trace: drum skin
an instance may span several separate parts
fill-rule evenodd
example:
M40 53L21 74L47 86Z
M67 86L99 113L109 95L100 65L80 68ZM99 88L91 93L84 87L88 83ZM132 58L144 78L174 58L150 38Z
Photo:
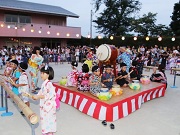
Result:
M116 61L118 55L118 51L116 47L112 45L102 44L104 45L100 45L97 50L97 57L99 60L99 61L103 62L112 61Z

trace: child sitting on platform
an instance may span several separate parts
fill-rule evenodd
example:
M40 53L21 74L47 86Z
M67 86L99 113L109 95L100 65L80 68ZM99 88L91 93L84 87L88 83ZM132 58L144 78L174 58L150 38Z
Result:
M77 81L78 81L77 88L79 91L83 91L83 92L91 90L90 89L89 82L89 78L90 76L88 72L89 72L89 68L87 64L83 64L82 68L82 72L80 73L79 73Z
M96 65L92 67L92 75L90 77L90 93L95 96L97 96L97 93L99 93L101 88L101 83L100 70L98 66Z
M120 66L121 69L119 73L118 72L118 77L117 78L119 79L116 79L117 84L118 84L122 87L127 87L129 83L126 79L128 78L128 73L126 71L126 66L128 66L124 63L121 63Z
M111 87L112 89L114 76L111 71L112 70L111 65L107 65L105 68L105 74L104 72L101 78L102 83L106 86L104 87L107 87L110 91Z
M167 88L167 79L164 71L164 67L161 65L159 65L158 68L159 72L157 74L156 72L156 68L153 68L153 73L150 78L151 81L156 82L165 83Z
M130 67L129 72L133 71L132 72L130 75L130 79L132 80L136 80L138 75L138 71L136 67L137 65L137 61L135 60L132 61L132 66Z
M77 86L77 80L78 74L78 70L76 69L78 65L78 63L74 61L74 62L71 63L72 71L68 74L67 79L66 87L67 86L73 86L73 87Z

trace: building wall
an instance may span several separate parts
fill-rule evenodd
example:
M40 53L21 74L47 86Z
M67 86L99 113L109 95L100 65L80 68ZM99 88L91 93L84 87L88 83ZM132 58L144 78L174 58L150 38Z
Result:
M23 11L23 13L12 11L11 12L5 11L0 9L0 21L4 21L4 16L5 12L7 14L15 14L24 15L31 16L31 19L32 23L42 24L55 25L62 26L66 26L66 17L60 16L48 15L42 14L28 13L24 13Z
M4 12L1 12L0 10L0 21L4 21Z
M60 17L56 16L44 15L31 14L32 22L33 23L41 24L56 25L63 26L67 26L66 21L66 17Z
M32 19L32 23L22 24L12 23L8 23L4 22L4 13L8 13L7 11L0 10L0 37L24 37L47 38L69 38L80 39L81 37L81 28L79 27L71 27L67 26L66 21L67 21L65 16L57 16L44 14L26 13L14 12L12 11L8 14L30 15ZM34 30L34 32L31 32L31 30ZM38 32L41 31L40 33Z
M67 26L67 17L65 16L59 16L44 14L27 13L23 12L7 11L0 9L0 49L2 46L6 46L10 47L14 45L16 46L20 45L20 46L24 45L31 46L40 46L45 44L49 45L47 46L53 48L59 44L63 46L67 46L67 39L80 39L81 37L81 28L79 27L71 27ZM12 24L4 22L5 17L5 13L7 14L11 14L26 15L31 16L31 24L18 24L12 23ZM50 40L46 42L41 42L44 38ZM60 39L58 40L60 41L51 43L53 42L51 41L55 39ZM31 32L32 28L35 31ZM38 32L41 31L41 33Z

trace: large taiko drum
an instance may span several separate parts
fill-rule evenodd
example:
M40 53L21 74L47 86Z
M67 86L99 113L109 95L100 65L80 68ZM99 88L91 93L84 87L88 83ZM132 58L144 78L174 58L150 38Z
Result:
M109 60L111 61L115 61L116 60L118 55L118 51L116 47L112 45L103 44L99 46L96 53L97 55L98 60L101 61L105 62Z

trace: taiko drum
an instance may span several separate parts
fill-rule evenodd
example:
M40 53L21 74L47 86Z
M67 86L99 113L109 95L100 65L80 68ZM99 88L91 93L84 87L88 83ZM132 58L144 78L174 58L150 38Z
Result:
M99 46L97 50L97 56L98 60L104 62L111 61L115 61L116 60L118 55L118 51L116 47L113 45L112 45L103 44Z

